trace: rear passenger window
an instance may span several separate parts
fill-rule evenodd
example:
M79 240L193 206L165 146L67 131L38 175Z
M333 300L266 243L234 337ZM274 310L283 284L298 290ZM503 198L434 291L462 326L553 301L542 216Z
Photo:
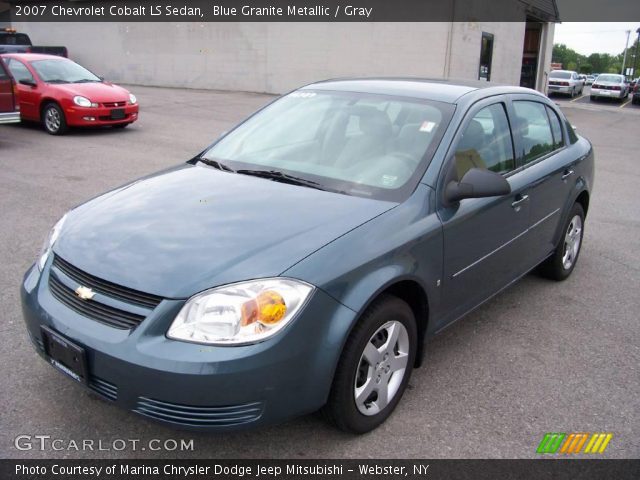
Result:
M554 147L554 141L545 106L541 103L529 101L514 101L513 104L519 127L519 131L523 149L522 153L522 157L525 164L529 163L553 151Z
M561 125L558 117L556 113L552 109L547 106L546 107L550 122L553 138L554 143L553 145L554 149L560 148L564 145Z
M504 105L499 103L484 108L477 113L468 124L457 146L455 154L455 168L458 181L470 168L479 168L486 169L503 174L515 169L514 153L511 133Z

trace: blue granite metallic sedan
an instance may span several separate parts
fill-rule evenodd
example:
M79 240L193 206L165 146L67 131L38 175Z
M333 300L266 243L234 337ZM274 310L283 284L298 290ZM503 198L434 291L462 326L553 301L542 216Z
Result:
M524 88L458 84L412 79L358 79L317 82L281 97L252 116L188 162L117 188L71 210L53 227L34 266L26 274L21 292L26 327L39 355L64 374L124 408L176 427L199 430L228 430L269 424L321 409L340 429L360 433L370 431L386 420L400 402L413 368L421 364L426 340L534 269L555 281L569 277L578 261L593 182L594 156L590 142L576 134L557 106L540 93Z

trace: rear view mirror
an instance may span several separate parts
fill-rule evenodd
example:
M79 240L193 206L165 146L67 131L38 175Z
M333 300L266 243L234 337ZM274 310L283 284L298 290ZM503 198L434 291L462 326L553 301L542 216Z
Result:
M453 181L449 182L445 189L445 197L448 202L453 203L466 198L479 198L506 195L511 192L510 183L501 175L486 169L472 168L463 175L459 182Z
M19 79L19 84L25 85L27 86L36 87L36 83L32 80L28 79L21 79L20 81Z

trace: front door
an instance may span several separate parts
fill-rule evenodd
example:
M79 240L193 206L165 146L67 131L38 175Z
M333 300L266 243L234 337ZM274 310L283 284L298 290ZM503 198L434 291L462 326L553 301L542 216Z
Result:
M25 80L36 83L34 77L25 64L13 58L9 58L5 61L17 85L18 95L18 100L20 107L21 117L33 120L39 120L40 115L39 108L39 101L40 95L38 86L23 85L18 82Z
M528 184L521 172L515 172L516 166L513 138L507 115L507 103L491 99L478 103L468 114L454 144L453 153L444 169L439 189L452 178L459 180L469 168L485 168L504 175L511 187L512 194L497 197L466 199L451 205L441 200L438 213L443 225L444 247L443 306L444 315L438 328L456 319L522 274L523 265L522 250L525 245L529 220Z

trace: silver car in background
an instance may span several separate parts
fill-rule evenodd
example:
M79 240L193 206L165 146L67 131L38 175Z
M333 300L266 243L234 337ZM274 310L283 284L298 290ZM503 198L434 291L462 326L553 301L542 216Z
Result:
M617 74L601 74L596 79L591 87L590 96L591 101L597 100L599 98L614 98L621 101L627 97L629 93L629 88L623 75Z
M572 96L573 97L582 93L585 84L585 80L579 78L577 72L566 70L554 70L549 73L548 88L547 94L550 95L556 93L560 93Z

